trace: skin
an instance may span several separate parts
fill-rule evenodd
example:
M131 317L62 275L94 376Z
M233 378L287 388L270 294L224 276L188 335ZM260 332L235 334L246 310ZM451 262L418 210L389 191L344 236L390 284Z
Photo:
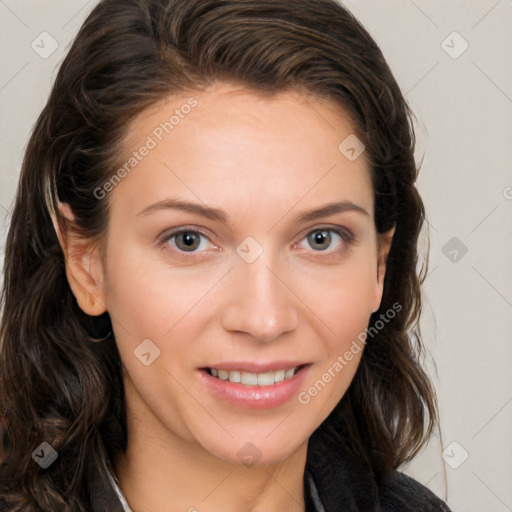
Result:
M288 91L268 99L222 82L194 95L199 104L110 192L108 233L102 244L69 234L60 237L66 254L68 280L82 310L93 316L109 311L122 360L128 413L128 451L115 462L115 472L133 511L234 511L304 510L303 479L308 439L344 395L360 362L360 352L306 405L293 398L282 406L261 410L242 409L211 395L198 378L198 368L233 360L257 361L296 360L312 363L301 391L308 390L364 330L381 301L386 258L393 232L382 238L380 251L373 216L373 196L368 163L364 154L350 162L338 149L340 142L355 131L349 117L336 104ZM167 98L135 119L125 145L127 157L143 145L155 128L190 98L190 94ZM229 217L229 225L186 211L161 209L139 216L146 207L171 197L223 209ZM296 222L296 215L338 201L349 201L367 210L365 214L351 209L307 222ZM237 246L250 235L263 249L263 253L249 264L236 253ZM160 350L160 356L146 367L133 353L144 339L150 339ZM184 252L183 237L170 237L169 230L185 226L198 233L196 252ZM261 458L255 466L245 466L236 453L249 442L256 446ZM354 241L345 240L333 232L323 245L308 237L311 232L329 230L350 230ZM60 211L72 222L72 212L63 204Z

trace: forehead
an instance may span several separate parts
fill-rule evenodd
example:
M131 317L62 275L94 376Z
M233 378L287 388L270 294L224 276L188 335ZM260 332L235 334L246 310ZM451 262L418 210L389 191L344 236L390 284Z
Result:
M298 201L306 202L345 199L357 199L372 211L372 192L369 167L364 154L354 160L347 158L343 141L353 139L356 126L340 106L331 101L317 99L295 90L284 91L272 96L257 94L245 89L224 84L217 85L208 90L166 98L141 113L130 125L125 146L125 163L131 160L127 175L113 193L118 195L123 189L123 196L131 203L163 200L169 194L190 198L214 205L230 203L234 208L255 208L262 211L273 205L290 206Z

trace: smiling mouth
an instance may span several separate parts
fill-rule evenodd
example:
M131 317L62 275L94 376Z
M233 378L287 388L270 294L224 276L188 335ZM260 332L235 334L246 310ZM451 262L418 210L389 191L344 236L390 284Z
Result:
M264 372L253 372L241 370L227 370L212 368L203 368L210 375L220 380L221 380L248 386L270 386L293 378L301 369L308 365L301 365L290 368Z

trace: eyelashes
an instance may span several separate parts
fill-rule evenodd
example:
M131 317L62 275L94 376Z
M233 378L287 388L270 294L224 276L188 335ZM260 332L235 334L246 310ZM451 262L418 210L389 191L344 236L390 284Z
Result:
M345 253L355 241L354 235L348 229L341 227L320 227L311 230L297 242L292 245L293 248L301 248L321 257L339 257ZM186 226L165 233L160 239L160 243L164 249L177 257L190 258L196 258L205 251L211 243L217 250L219 248L209 240L208 235L195 228Z

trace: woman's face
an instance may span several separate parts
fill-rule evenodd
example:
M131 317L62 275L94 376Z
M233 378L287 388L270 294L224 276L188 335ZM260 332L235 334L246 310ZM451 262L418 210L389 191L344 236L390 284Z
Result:
M126 165L107 185L110 214L104 264L97 273L98 299L110 313L125 372L125 384L129 413L143 422L149 434L167 444L171 441L195 441L208 452L229 461L270 463L285 459L304 444L345 393L359 364L362 334L372 313L380 306L383 276L378 277L377 235L373 219L373 196L366 156L353 137L339 147L354 131L351 121L334 105L288 91L266 100L247 91L222 84L205 92L170 98L136 118L126 145Z

